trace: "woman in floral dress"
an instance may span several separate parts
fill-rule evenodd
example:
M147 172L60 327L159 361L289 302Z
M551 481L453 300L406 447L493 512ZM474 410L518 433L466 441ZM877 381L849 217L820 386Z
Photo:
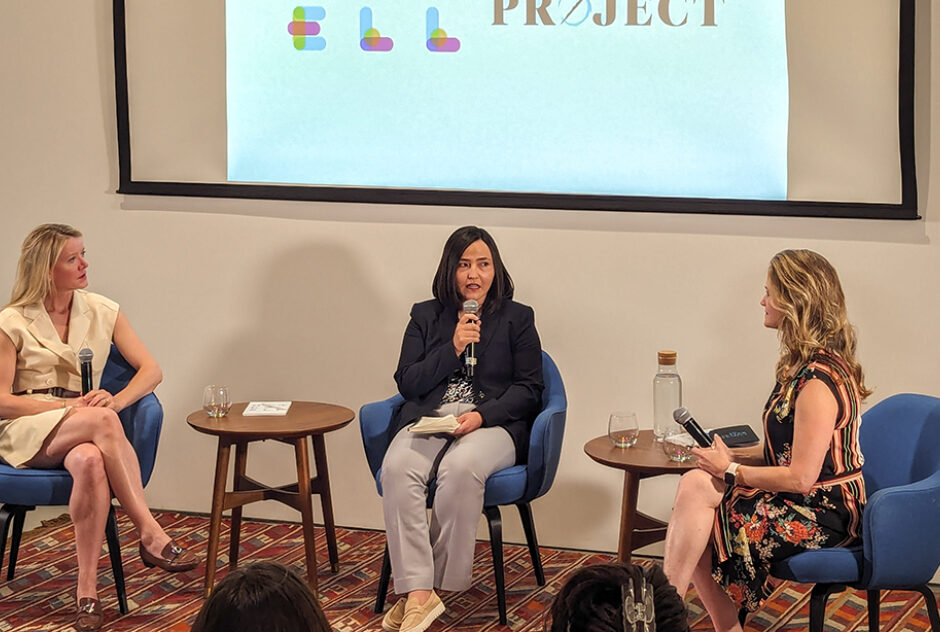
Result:
M764 299L764 326L778 330L782 350L776 368L777 383L765 407L763 462L753 465L737 463L734 453L717 437L712 448L694 449L699 466L681 478L667 534L664 571L682 596L693 583L718 631L740 631L738 610L755 611L770 591L769 565L808 549L849 545L860 539L861 512L866 499L861 467L863 460L858 441L860 401L871 393L864 385L862 369L855 358L856 336L847 318L844 297L837 273L825 258L809 250L788 250L777 254L770 263Z

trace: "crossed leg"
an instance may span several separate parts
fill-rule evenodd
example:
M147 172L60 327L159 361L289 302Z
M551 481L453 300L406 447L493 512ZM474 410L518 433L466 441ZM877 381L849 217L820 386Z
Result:
M694 585L710 616L717 632L742 632L737 617L737 607L711 575L712 551L710 536L716 510L720 504L724 493L724 484L703 470L696 469L688 472L681 477L675 500L673 512L667 531L663 569L680 596L684 598L691 582Z
M31 468L48 468L63 465L72 474L74 481L69 504L70 514L74 525L79 569L78 597L96 597L97 568L112 491L137 529L144 549L158 557L170 539L154 518L146 504L137 456L125 435L117 414L109 408L79 408L71 410L53 432L48 435L38 454L26 464Z

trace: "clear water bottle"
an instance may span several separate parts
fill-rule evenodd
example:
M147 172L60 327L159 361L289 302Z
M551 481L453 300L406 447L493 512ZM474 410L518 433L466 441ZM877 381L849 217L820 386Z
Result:
M673 411L682 406L682 387L681 380L676 367L676 352L669 350L658 351L658 371L653 382L654 423L653 430L657 441L662 441L667 432L676 424L673 418Z

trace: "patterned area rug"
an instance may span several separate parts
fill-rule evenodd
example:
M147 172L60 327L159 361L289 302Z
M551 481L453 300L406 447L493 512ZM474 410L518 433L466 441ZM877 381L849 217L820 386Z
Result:
M24 536L14 580L0 579L0 632L72 630L76 569L71 526L67 519L54 520ZM204 566L188 573L172 575L144 567L136 554L137 539L125 514L118 512L130 613L120 616L106 552L100 560L100 597L106 612L105 629L116 632L149 631L187 632L203 602ZM384 546L384 533L364 530L338 529L340 572L330 574L323 530L317 526L316 539L321 602L336 632L380 631L381 616L372 612ZM540 588L535 582L526 546L505 546L505 566L510 629L516 632L534 632L542 629L543 613L568 576L581 566L612 561L612 555L547 548L541 550L548 585ZM429 631L506 631L498 622L495 588L488 542L478 542L472 588L464 593L444 595L447 611ZM300 525L247 520L243 522L241 563L257 560L275 560L295 567L304 575L302 536ZM783 583L747 625L746 630L774 632L808 629L809 586ZM929 624L922 600L911 593L890 592L882 596L880 630L889 632L929 630ZM864 593L847 592L830 599L826 631L868 631ZM209 518L163 511L156 516L167 531L184 545L205 552ZM689 604L694 630L708 630L712 628L700 602L691 594ZM227 572L227 556L218 561L217 581ZM220 549L227 552L228 522L224 522Z

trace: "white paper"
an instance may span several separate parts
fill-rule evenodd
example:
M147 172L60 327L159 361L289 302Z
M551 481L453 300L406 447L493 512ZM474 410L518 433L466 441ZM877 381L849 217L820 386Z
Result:
M292 401L251 401L245 408L242 414L244 416L285 416L290 408Z

